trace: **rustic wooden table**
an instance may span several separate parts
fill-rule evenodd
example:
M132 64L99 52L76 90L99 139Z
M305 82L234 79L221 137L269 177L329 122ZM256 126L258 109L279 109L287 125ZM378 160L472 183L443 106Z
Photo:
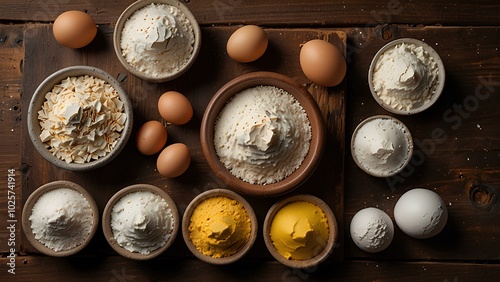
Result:
M132 1L25 1L1 0L0 9L0 172L0 281L85 280L128 281L199 280L260 280L309 281L329 279L351 280L475 281L479 279L496 281L500 272L500 113L500 22L498 1L445 1L439 4L426 0L418 2L393 0L381 1L285 1L199 0L183 1L196 17L202 29L202 49L198 60L189 72L172 82L157 84L144 82L130 75L120 66L112 48L112 31L118 16ZM112 195L123 186L139 182L154 184L168 191L181 210L199 193L222 185L210 171L201 154L198 138L200 120L208 100L220 86L237 75L258 70L276 71L291 76L309 89L320 105L327 123L328 145L320 167L313 177L292 193L310 193L322 197L333 209L339 223L340 238L331 257L317 268L296 270L282 266L270 256L260 235L250 253L241 261L229 266L216 266L203 263L190 254L180 235L171 248L161 256L148 262L132 261L119 256L107 245L100 228L91 244L78 255L67 258L52 258L37 254L24 238L20 222L22 206L31 192L44 183L67 178L85 186L94 196L101 210ZM25 118L27 103L40 82L56 69L75 64L98 66L121 79L134 104L135 128L146 120L160 118L154 111L154 102L163 91L179 90L189 97L195 109L194 120L182 127L169 127L170 141L181 140L191 146L194 160L186 176L171 180L162 179L154 170L154 158L141 157L130 143L118 159L100 170L87 173L72 173L55 168L37 155L27 137ZM435 105L422 113L410 116L396 116L409 127L416 145L411 163L400 175L389 179L374 178L362 172L354 163L348 148L352 133L359 122L372 115L389 114L376 103L368 89L367 74L370 61L379 48L389 41L403 37L410 37L426 41L440 54L446 69L446 84L443 94ZM404 192L416 186L436 191L447 204L449 219L444 231L434 238L422 240L412 239L396 228L395 238L388 250L375 254L364 253L355 246L349 235L349 223L356 212L365 207L378 207L393 217L394 204ZM311 38L323 38L344 49L349 71L342 85L331 88L317 87L309 82L301 72L298 63L298 46ZM98 37L89 45L79 51L60 47L52 37L51 24L60 13L67 10L82 10L91 15L99 25ZM260 24L268 33L272 43L265 56L253 64L239 64L231 61L225 53L225 41L239 24ZM268 208L279 198L248 198L262 222Z

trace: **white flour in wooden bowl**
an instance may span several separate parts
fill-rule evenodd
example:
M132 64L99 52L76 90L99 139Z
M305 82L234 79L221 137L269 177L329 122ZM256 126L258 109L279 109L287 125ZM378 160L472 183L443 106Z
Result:
M195 36L193 28L187 17L179 8L165 4L155 4L153 3L138 10L127 20L122 30L120 46L122 50L122 55L130 65L139 71L147 75L155 77L160 77L178 72L187 64L194 51Z
M30 218L32 231L38 241L47 247L55 251L66 251L81 245L90 234L93 226L93 211L88 201L81 193L69 188L59 188L47 192L42 195L33 206Z
M308 153L312 136L310 122L304 109L294 97L283 89L272 86L258 86L243 90L235 95L223 108L215 124L214 143L217 154L224 165L233 175L251 184L271 184L282 180L299 168Z

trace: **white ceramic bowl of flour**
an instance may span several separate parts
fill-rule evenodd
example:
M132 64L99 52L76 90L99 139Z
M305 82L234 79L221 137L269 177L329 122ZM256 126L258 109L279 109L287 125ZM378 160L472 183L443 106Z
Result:
M441 59L437 52L427 44L419 40L410 38L402 38L390 42L381 48L374 57L370 65L368 75L368 81L370 90L377 103L388 111L396 114L407 115L415 114L423 111L427 109L435 103L441 94L445 83L445 70Z
M402 122L395 118L384 115L378 115L367 118L356 127L351 140L351 153L353 158L356 163L362 170L371 175L377 177L389 177L395 175L403 170L410 161L413 153L413 140L409 130Z
M127 7L122 13L117 21L114 31L113 39L114 49L117 56L122 65L133 75L150 82L163 82L172 80L184 74L193 64L197 57L201 46L201 30L195 18L185 5L175 0L140 0Z

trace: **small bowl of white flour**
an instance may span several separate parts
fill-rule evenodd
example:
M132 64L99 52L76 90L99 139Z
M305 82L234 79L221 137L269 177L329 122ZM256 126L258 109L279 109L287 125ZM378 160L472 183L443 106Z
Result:
M175 0L141 0L132 4L124 10L117 21L114 31L113 39L114 49L117 56L122 65L133 75L150 82L163 82L173 80L186 72L193 64L197 57L201 44L201 30L195 18L185 5Z
M413 139L407 126L397 119L386 115L376 115L368 118L361 122L356 128L352 136L351 143L351 153L355 162L362 170L371 175L377 177L391 177L401 172L409 163L413 154Z
M124 188L113 195L106 205L103 212L102 223L103 232L109 244L116 252L124 257L136 260L148 260L157 257L168 249L174 241L180 227L179 212L174 202L167 193L158 187L148 184L135 184Z
M425 110L434 104L441 94L443 90L445 82L445 71L443 63L437 52L427 44L419 40L410 38L403 38L389 42L378 51L371 62L368 74L368 82L372 95L379 105L388 111L396 114L407 115L415 114Z
M22 222L23 230L28 240L33 247L45 255L57 257L64 257L76 254L86 247L92 239L97 229L99 220L99 213L98 208L93 198L84 188L77 184L69 181L55 181L46 184L35 190L28 198L24 206L22 216Z

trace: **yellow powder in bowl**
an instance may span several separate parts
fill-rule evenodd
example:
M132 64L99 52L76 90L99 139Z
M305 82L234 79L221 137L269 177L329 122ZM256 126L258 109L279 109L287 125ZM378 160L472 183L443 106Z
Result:
M328 220L323 210L315 204L304 201L298 201L287 204L278 211L272 221L270 228L270 236L274 246L279 253L287 259L298 260L306 260L315 257L324 249L327 244L329 231Z
M188 229L190 238L196 249L205 255L217 258L227 257L232 255L239 251L245 244L249 240L251 231L251 223L249 215L241 203L228 197L222 196L217 196L206 199L195 208L191 217Z

